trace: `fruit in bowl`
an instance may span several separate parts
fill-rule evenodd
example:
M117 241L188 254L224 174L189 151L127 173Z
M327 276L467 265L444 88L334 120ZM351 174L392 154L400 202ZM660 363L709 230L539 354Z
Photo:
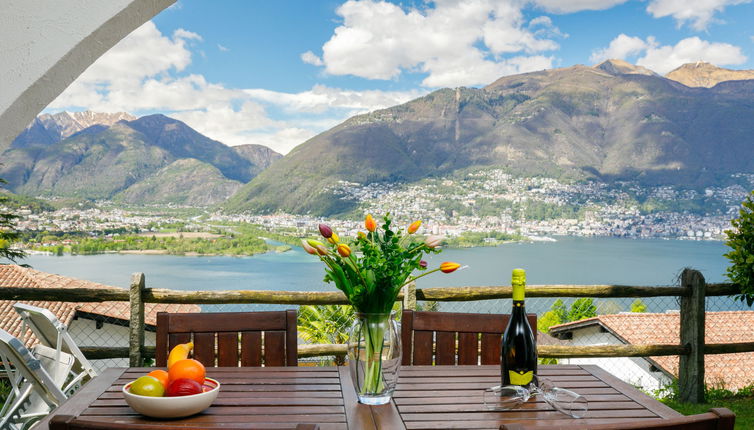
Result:
M201 393L197 394L169 397L157 397L134 394L131 389L135 381L125 385L122 390L124 396L126 401L135 411L147 416L157 418L179 418L193 415L202 411L209 407L217 397L220 390L220 383L213 379L209 378L205 378Z
M155 370L123 386L123 394L127 403L136 411L147 416L159 418L178 418L195 414L209 407L218 395L220 384L216 380L206 377L206 369L199 361L187 358L193 343L178 345L172 349L168 363L168 370Z

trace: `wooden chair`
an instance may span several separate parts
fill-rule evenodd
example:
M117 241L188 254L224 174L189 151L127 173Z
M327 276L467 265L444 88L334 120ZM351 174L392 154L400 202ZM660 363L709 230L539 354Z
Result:
M455 365L500 364L500 354L501 338L510 318L509 314L492 314L429 312L403 310L401 322L401 333L403 352L402 365ZM527 314L532 329L536 332L536 314Z
M162 421L151 423L134 423L89 421L84 418L67 415L58 415L51 419L49 425L49 430L127 430L131 429L136 430L184 430L188 428L200 428L198 427L188 427L184 424L177 423L173 424L166 421ZM265 424L243 423L223 423L217 425L209 424L203 425L201 429L211 430L215 429L232 430L252 429L257 430L319 430L319 424L296 424L282 423L278 426L272 428Z
M632 422L608 424L584 424L574 420L573 424L548 427L553 430L734 430L735 414L727 408L714 408L706 413L665 420L636 420ZM500 430L538 430L544 428L533 423L529 425L519 423L515 424L508 424L500 426Z
M207 367L218 366L236 367L241 366L297 366L297 318L295 309L284 311L258 312L198 313L171 313L161 312L157 313L156 366L166 366L168 353L176 345L194 340L193 356Z

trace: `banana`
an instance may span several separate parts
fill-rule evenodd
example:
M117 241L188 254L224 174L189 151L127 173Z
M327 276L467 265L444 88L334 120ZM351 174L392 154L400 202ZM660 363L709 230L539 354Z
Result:
M193 348L194 344L192 342L176 345L171 351L168 358L167 363L168 370L175 362L188 358L189 353Z

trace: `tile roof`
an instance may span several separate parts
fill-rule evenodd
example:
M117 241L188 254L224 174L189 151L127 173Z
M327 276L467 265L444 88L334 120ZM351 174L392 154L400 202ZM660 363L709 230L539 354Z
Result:
M550 327L550 333L555 334L597 324L606 328L626 344L678 344L680 340L680 313L675 313L627 313L604 315ZM754 383L750 369L754 368L754 352L733 354L705 355L705 380L708 385L735 390ZM726 311L722 312L706 312L705 325L705 343L725 343L754 342L754 311ZM648 357L668 373L678 376L679 360L677 356Z
M118 288L102 284L43 272L15 265L0 265L0 287L31 288L84 288L107 289ZM21 301L31 305L48 309L64 324L69 325L78 311L128 321L130 317L130 302L71 302L49 301ZM21 319L12 307L19 301L5 300L0 300L0 327L16 337L20 336L21 326ZM161 311L172 312L201 312L199 305L183 304L156 304L146 303L145 308L145 324L156 326L156 314ZM27 344L33 343L27 340Z

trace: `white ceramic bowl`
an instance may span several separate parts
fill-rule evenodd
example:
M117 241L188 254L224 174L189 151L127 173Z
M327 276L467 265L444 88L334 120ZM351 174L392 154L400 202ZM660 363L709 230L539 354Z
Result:
M200 412L209 407L217 397L220 390L220 383L215 380L210 378L206 378L204 385L205 392L193 395L172 397L154 397L137 395L129 392L132 382L123 386L122 391L128 405L141 414L147 416L157 418L177 418L189 416Z

